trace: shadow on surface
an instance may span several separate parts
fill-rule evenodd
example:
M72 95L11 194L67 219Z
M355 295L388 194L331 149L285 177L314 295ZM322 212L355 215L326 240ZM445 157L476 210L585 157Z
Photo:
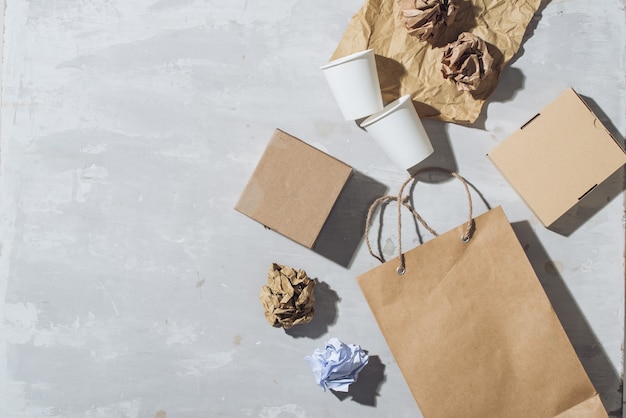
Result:
M385 185L355 170L342 191L317 239L313 250L317 253L347 268L351 265L355 253L364 235L365 222L369 208L375 199L385 194L387 189Z
M611 363L607 355L592 329L581 311L560 274L558 264L549 258L544 248L538 239L528 221L511 223L513 228L559 319L583 366L611 417L621 417L622 403L622 388L621 379Z
M542 0L537 10L529 22L527 26L521 42L520 46L518 50L509 61L509 65L513 64L516 61L524 54L524 45L528 39L530 39L533 35L538 26L538 24L542 17L543 12L547 6L552 0Z
M475 122L469 126L484 130L487 117L487 110L490 104L494 102L504 103L513 100L517 92L522 90L524 86L525 77L521 70L512 66L524 53L524 43L533 36L545 8L552 0L543 0L532 18L529 22L518 50L500 72L498 83L496 88L488 96L479 116Z
M379 204L378 210L378 226L377 224L378 231L376 239L376 250L372 249L373 255L380 257L380 258L384 263L386 260L382 242L383 232L385 222L384 222L386 210L388 210L391 203L391 210L396 211L397 209L397 202L393 201L384 201ZM391 226L397 228L397 223ZM371 235L370 237L370 243L371 241ZM421 243L421 236L420 241Z
M402 79L406 73L406 70L403 64L393 59L379 55L375 55L375 59L383 103L387 104L399 98L402 85Z
M408 186L405 190L405 197L413 208L416 208L414 197L416 187L418 182L435 183L441 183L449 181L458 181L448 173L444 171L446 167L434 166L427 167L420 167L421 173L418 168L411 169L414 180ZM382 202L379 207L378 220L378 231L376 241L376 255L380 256L382 260L386 261L382 243L382 233L385 215L385 211L389 209L389 205L392 204L392 210L397 210L397 202ZM477 196L488 211L492 208L484 196L476 186L464 177L463 177L470 190L472 201L472 206L476 208ZM420 245L424 243L424 238L422 232L422 227L415 217L407 215L405 218L403 214L403 219L409 219L413 222L418 241Z
M363 405L376 407L376 397L380 396L379 391L380 387L386 379L385 370L386 366L381 361L379 356L369 356L368 363L359 374L356 382L350 385L348 392L343 392L331 391L336 397L342 401L350 397L353 401Z
M622 148L625 146L625 141L620 132L607 115L593 99L589 97L584 95L579 95L585 103L591 110Z
M329 283L317 281L314 292L315 296L315 312L312 321L306 324L297 325L285 331L285 333L295 338L305 337L315 339L320 337L328 332L329 327L336 323L338 310L337 307L339 301L341 300L336 292L330 288Z
M615 172L606 180L597 186L588 193L574 206L563 215L548 228L552 231L565 236L569 236L594 216L616 197L624 191L625 173L624 166Z
M421 163L416 169L411 169L411 174L415 180L410 185L408 192L411 203L413 204L413 197L415 192L415 188L418 182L433 183L441 183L451 181L456 181L454 177L440 169L447 169L451 171L455 171L445 166L437 165L433 165L420 167ZM485 206L487 210L491 209L491 206L484 196L476 186L465 177L461 175L470 189L474 191L472 195L472 202L477 202L476 195ZM424 170L420 173L418 173L419 170Z
M422 120L422 122L434 149L433 153L423 161L412 167L407 170L411 176L422 168L434 166L439 166L451 171L455 171L459 168L451 146L450 140L446 131L446 123L440 121L430 120ZM430 182L441 182L437 180L432 181L430 177L424 177L423 181Z
M487 110L489 105L494 102L505 103L514 99L516 93L524 88L525 82L525 77L520 69L506 65L500 74L496 88L488 94L483 94L486 101L476 121L469 125L471 127L484 130L486 128Z

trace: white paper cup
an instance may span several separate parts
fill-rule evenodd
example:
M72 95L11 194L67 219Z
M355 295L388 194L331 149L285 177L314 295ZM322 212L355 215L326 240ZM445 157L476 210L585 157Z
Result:
M410 95L405 95L387 105L384 109L372 115L363 121L360 126L366 130L383 149L390 159L399 167L407 170L419 163L433 153L433 147L412 102Z
M370 115L384 109L373 49L369 49L330 62L320 67L324 74L343 115L346 120L356 120Z

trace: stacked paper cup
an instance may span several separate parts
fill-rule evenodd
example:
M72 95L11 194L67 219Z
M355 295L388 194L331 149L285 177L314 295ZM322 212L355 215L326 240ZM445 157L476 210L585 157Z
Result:
M396 165L401 168L407 170L421 162L433 152L433 147L412 102L410 95L405 95L385 106L383 104L373 48L332 61L321 67L330 87L343 115L346 120L355 120L368 117L359 125L368 132Z

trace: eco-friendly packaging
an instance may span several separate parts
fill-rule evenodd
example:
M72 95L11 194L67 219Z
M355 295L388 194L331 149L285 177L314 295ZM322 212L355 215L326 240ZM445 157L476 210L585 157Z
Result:
M458 10L453 22L449 24L441 39L441 45L436 47L411 35L399 17L399 2L390 0L365 0L348 25L336 49L330 59L335 60L370 48L375 50L378 75L384 103L388 103L406 94L410 94L417 107L420 117L460 123L474 123L479 117L484 103L497 86L500 72L515 55L522 44L527 26L542 4L541 0L508 1L496 0L464 0L455 2ZM483 39L493 60L491 75L481 81L479 89L473 92L458 90L455 83L443 77L441 71L445 44L455 41L461 32L469 32Z
M312 248L338 197L352 173L352 168L346 164L311 146L295 137L277 129L273 135L248 183L235 207L236 210L269 228L307 247Z
M383 108L383 104L373 48L364 51L360 51L345 57L340 58L321 66L323 72L343 115L346 120L354 120L363 118L377 112Z
M463 182L469 205L469 219L464 223L406 252L402 250L401 221L397 221L398 257L385 260L373 250L366 234L366 242L371 254L383 263L359 275L356 279L396 362L425 418L476 418L495 417L518 418L540 417L549 418L609 418L600 397L583 367L503 209L499 206L473 218L470 192L466 180L455 173L449 173ZM425 230L434 231L410 204L414 195L403 193L414 186L407 180L396 196L383 196L373 204L389 203L410 210L414 218L408 222L418 222ZM432 170L446 171L438 168L428 168L416 173ZM410 218L403 208L404 215L406 221ZM423 200L430 200L436 196L430 195Z
M573 89L569 88L554 101L543 109L488 154L489 158L546 227L559 232L555 225L559 219L574 207L617 170L626 163L626 154L600 120Z
M410 95L405 95L386 106L380 111L372 115L363 121L360 126L366 130L374 139L387 155L399 168L408 170L416 165L433 153L434 149L412 102Z

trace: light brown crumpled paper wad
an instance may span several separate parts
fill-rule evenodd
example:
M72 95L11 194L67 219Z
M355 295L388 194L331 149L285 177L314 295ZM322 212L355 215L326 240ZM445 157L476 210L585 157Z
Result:
M296 270L288 266L272 263L268 273L267 285L262 286L259 298L264 308L267 321L274 327L288 329L296 325L309 323L313 319L314 313L315 296L314 291L315 281L310 279L304 270Z
M527 26L541 4L541 0L459 0L455 2L459 9L452 24L446 28L446 32L436 46L410 35L398 16L400 10L396 0L367 0L353 17L331 59L335 59L368 49L373 48L376 55L376 63L384 102L388 103L406 94L410 94L420 116L458 123L472 123L476 121L486 100L496 87L501 71L519 49ZM446 45L456 40L461 32L469 32L483 39L488 45L489 51L493 58L492 70L488 77L481 81L479 89L473 91L459 91L453 82L443 78L441 71L441 62Z

